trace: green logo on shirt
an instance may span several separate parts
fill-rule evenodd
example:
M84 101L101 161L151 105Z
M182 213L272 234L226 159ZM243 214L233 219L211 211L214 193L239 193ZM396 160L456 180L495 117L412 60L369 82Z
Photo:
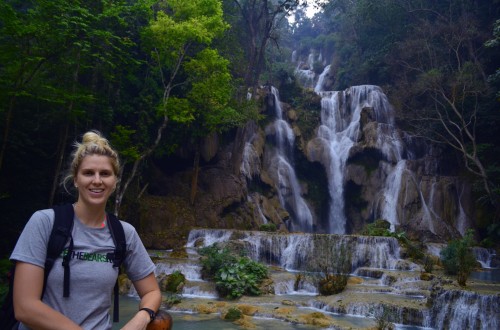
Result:
M101 262L112 263L112 261L106 254L92 253L80 251L72 251L71 259L75 259L85 261L90 261ZM68 252L68 249L65 249L62 253L62 257L66 256Z

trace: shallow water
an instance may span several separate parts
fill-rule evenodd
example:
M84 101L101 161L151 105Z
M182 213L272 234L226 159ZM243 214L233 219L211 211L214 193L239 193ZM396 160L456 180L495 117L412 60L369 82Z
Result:
M218 314L213 314L209 315L203 314L196 314L173 312L169 312L173 318L174 324L173 330L230 330L237 329L241 330L242 328L228 321L221 320ZM118 330L123 326L138 309L138 302L137 298L128 296L120 296L120 322L113 325L113 330ZM288 322L281 321L270 319L263 319L255 318L251 321L258 327L255 329L271 329L276 330L297 329L305 330L314 329L318 329L318 327L299 325L295 325Z
M174 324L173 330L239 330L244 328L230 322L222 320L218 314L214 314L208 315L176 312L168 311L173 318ZM259 318L255 317L251 319L257 330L263 330L267 329L280 330L317 330L322 328L314 326L295 324L274 319ZM113 330L119 330L130 318L137 311L139 302L136 297L126 296L120 296L120 322L113 325ZM342 319L357 319L358 326L365 329L372 321L365 318L336 315L335 318ZM420 327L400 325L396 324L396 329L403 330L418 330L433 329Z
M484 268L479 271L475 271L471 273L469 279L488 282L493 283L500 283L500 268Z

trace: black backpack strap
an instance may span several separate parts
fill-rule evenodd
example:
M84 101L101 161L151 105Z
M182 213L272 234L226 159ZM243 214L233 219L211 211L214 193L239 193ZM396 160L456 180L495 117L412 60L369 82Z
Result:
M126 255L126 240L124 230L122 225L118 218L114 214L108 213L107 216L107 220L111 235L114 242L115 248L114 252L108 254L108 259L113 260L113 267L118 267L120 275L121 271L121 265L125 259ZM119 293L118 278L114 288L114 298L113 319L114 323L119 321Z
M45 291L45 284L47 281L48 276L55 262L62 252L68 240L68 238L70 242L67 254L63 257L64 277L63 297L69 297L70 285L70 276L69 263L73 249L73 241L71 233L72 231L74 220L74 210L72 204L65 204L65 205L54 206L54 223L47 247L47 255L45 263L44 283L44 287L43 291Z

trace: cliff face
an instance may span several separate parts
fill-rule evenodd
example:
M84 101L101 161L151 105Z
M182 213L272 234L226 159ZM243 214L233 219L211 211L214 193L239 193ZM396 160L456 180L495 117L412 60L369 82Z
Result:
M473 216L470 187L453 174L457 171L439 148L407 134L396 127L393 116L381 90L375 86L361 86L333 94L321 95L322 109L321 115L294 108L281 102L276 90L267 87L263 111L268 118L262 127L252 122L220 140L217 136L207 137L201 152L204 161L200 170L196 197L193 205L189 202L192 169L187 167L169 174L160 165L154 166L151 172L149 193L142 196L132 214L139 219L139 230L147 246L153 248L169 248L184 244L190 229L197 227L246 229L258 229L265 224L273 224L281 231L348 234L360 233L365 224L381 218L390 221L392 231L405 231L408 237L425 241L442 242L459 236L471 227ZM303 115L322 117L306 121L320 123L312 130L304 125ZM333 108L325 109L325 98Z

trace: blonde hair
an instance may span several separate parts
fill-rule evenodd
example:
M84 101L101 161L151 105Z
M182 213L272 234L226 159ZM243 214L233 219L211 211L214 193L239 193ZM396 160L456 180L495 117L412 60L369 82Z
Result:
M118 177L120 172L120 163L118 154L111 146L109 142L100 132L94 130L86 132L83 136L81 143L77 142L74 145L75 149L72 155L72 159L68 175L64 178L64 183L74 179L83 160L86 156L93 155L100 155L109 157L114 173L114 175Z

